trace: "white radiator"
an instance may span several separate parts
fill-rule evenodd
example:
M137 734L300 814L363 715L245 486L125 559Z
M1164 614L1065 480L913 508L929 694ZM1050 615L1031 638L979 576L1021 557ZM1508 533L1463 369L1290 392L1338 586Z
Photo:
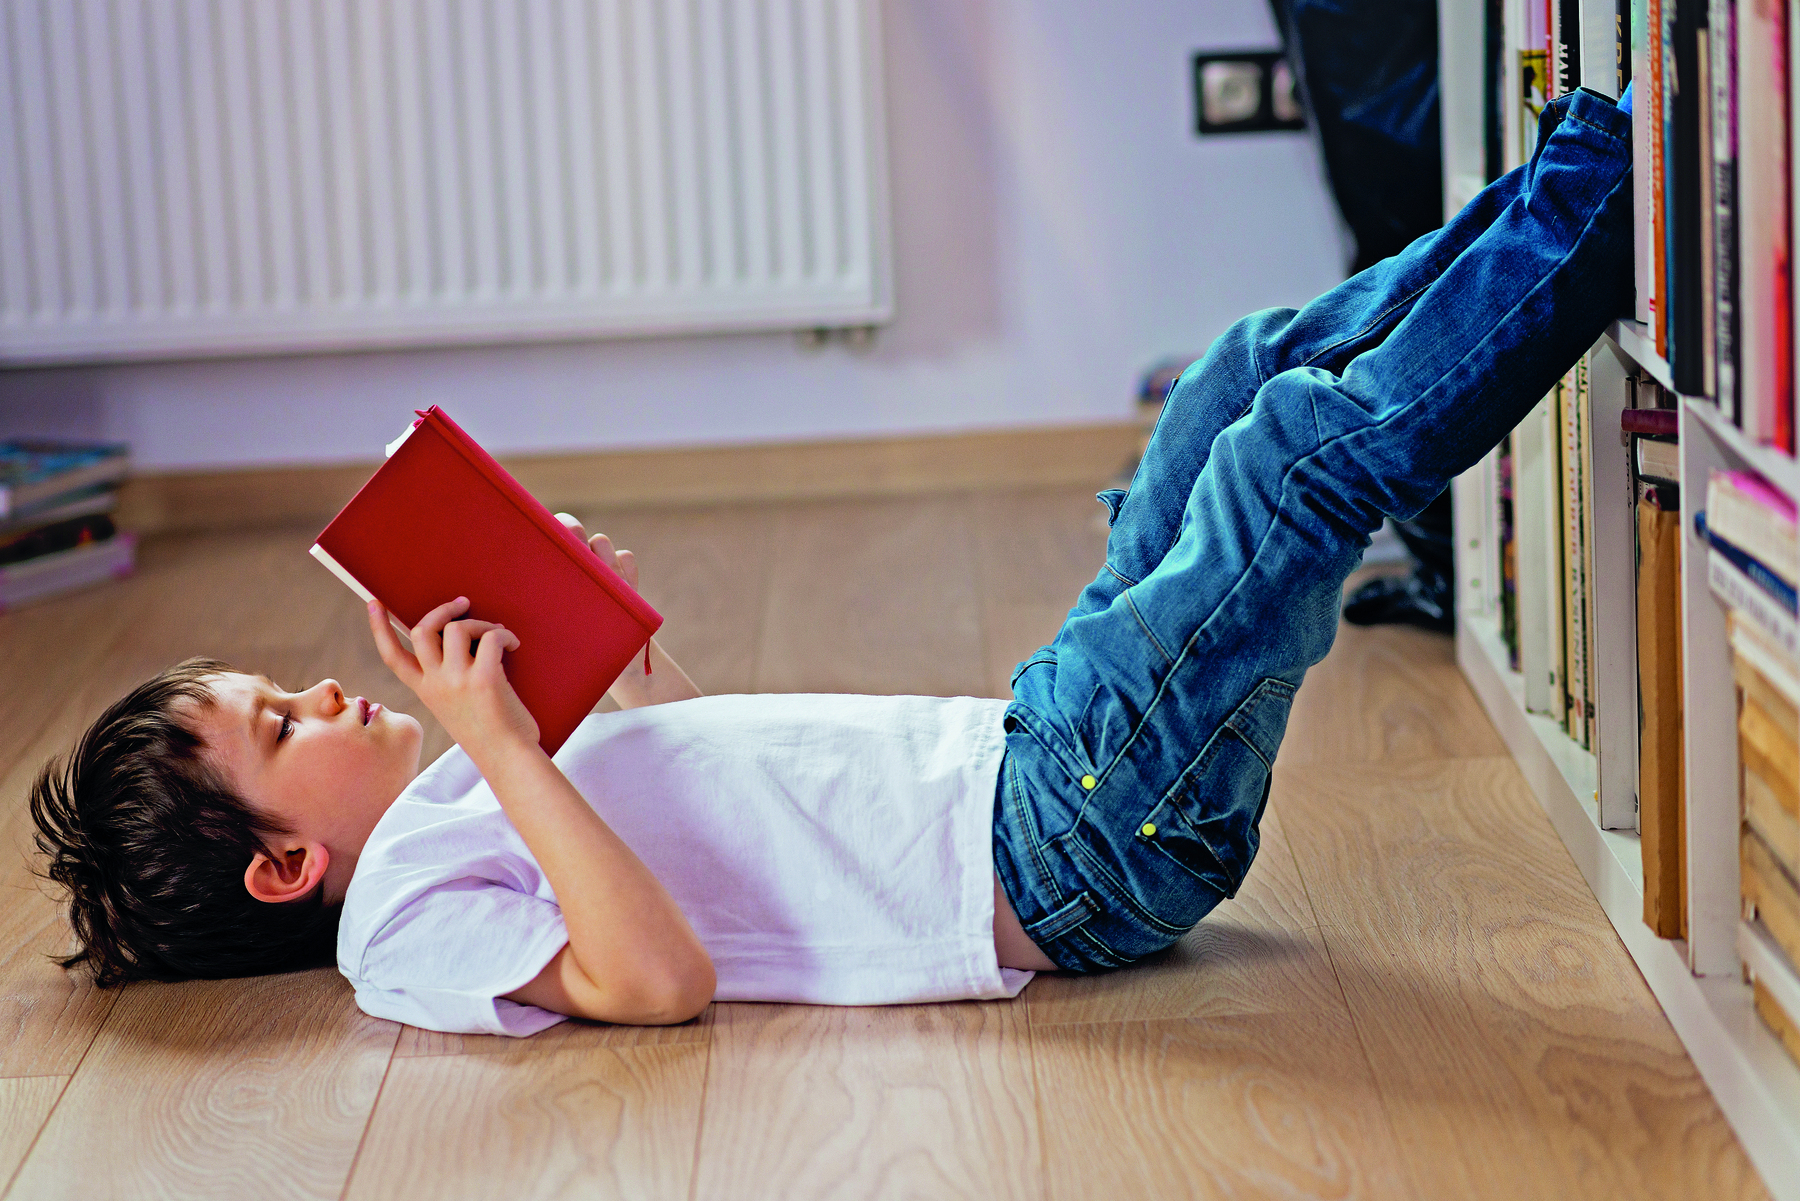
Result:
M0 0L0 365L455 342L873 324L890 314L877 0Z

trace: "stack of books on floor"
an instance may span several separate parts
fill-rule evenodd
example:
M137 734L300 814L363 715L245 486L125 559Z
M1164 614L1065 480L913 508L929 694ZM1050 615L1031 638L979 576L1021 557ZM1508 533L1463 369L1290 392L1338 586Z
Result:
M129 468L128 448L120 444L19 440L0 442L0 611L130 573L135 563L135 536L117 530L112 516L117 504L117 491Z
M1744 921L1761 928L1793 964L1800 963L1800 665L1795 646L1795 585L1800 576L1800 544L1796 535L1796 510L1791 501L1759 478L1747 472L1719 472L1709 482L1707 507L1694 521L1709 543L1708 577L1713 589L1726 603L1738 707L1741 881ZM1756 1011L1800 1061L1800 1015L1787 1012L1764 982L1753 979Z

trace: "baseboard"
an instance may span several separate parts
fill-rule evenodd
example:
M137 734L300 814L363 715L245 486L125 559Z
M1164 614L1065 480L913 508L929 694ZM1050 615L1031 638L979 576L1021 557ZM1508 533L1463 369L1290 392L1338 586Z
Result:
M1136 454L1142 431L1133 421L915 437L736 446L609 451L505 458L503 462L522 484L553 509L657 505L684 505L906 494L1076 484L1099 487ZM121 495L120 524L143 533L247 528L330 519L378 465L373 459L365 463L139 475L126 482Z

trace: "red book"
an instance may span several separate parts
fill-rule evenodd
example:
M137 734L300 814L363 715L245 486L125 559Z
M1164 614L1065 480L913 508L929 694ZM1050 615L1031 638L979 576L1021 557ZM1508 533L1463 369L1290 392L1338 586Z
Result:
M436 406L426 410L390 452L387 460L319 536L311 553L366 601L380 599L403 632L436 606L462 595L470 599L467 617L496 622L518 635L520 647L506 656L507 677L540 728L540 746L554 754L661 626L662 617Z

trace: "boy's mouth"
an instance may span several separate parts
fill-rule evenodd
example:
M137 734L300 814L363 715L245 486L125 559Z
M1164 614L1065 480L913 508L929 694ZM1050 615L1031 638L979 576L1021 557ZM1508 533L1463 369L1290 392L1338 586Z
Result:
M370 723L375 715L380 711L381 707L378 703L368 701L366 698L358 697L357 702L361 712L362 725L366 726Z

